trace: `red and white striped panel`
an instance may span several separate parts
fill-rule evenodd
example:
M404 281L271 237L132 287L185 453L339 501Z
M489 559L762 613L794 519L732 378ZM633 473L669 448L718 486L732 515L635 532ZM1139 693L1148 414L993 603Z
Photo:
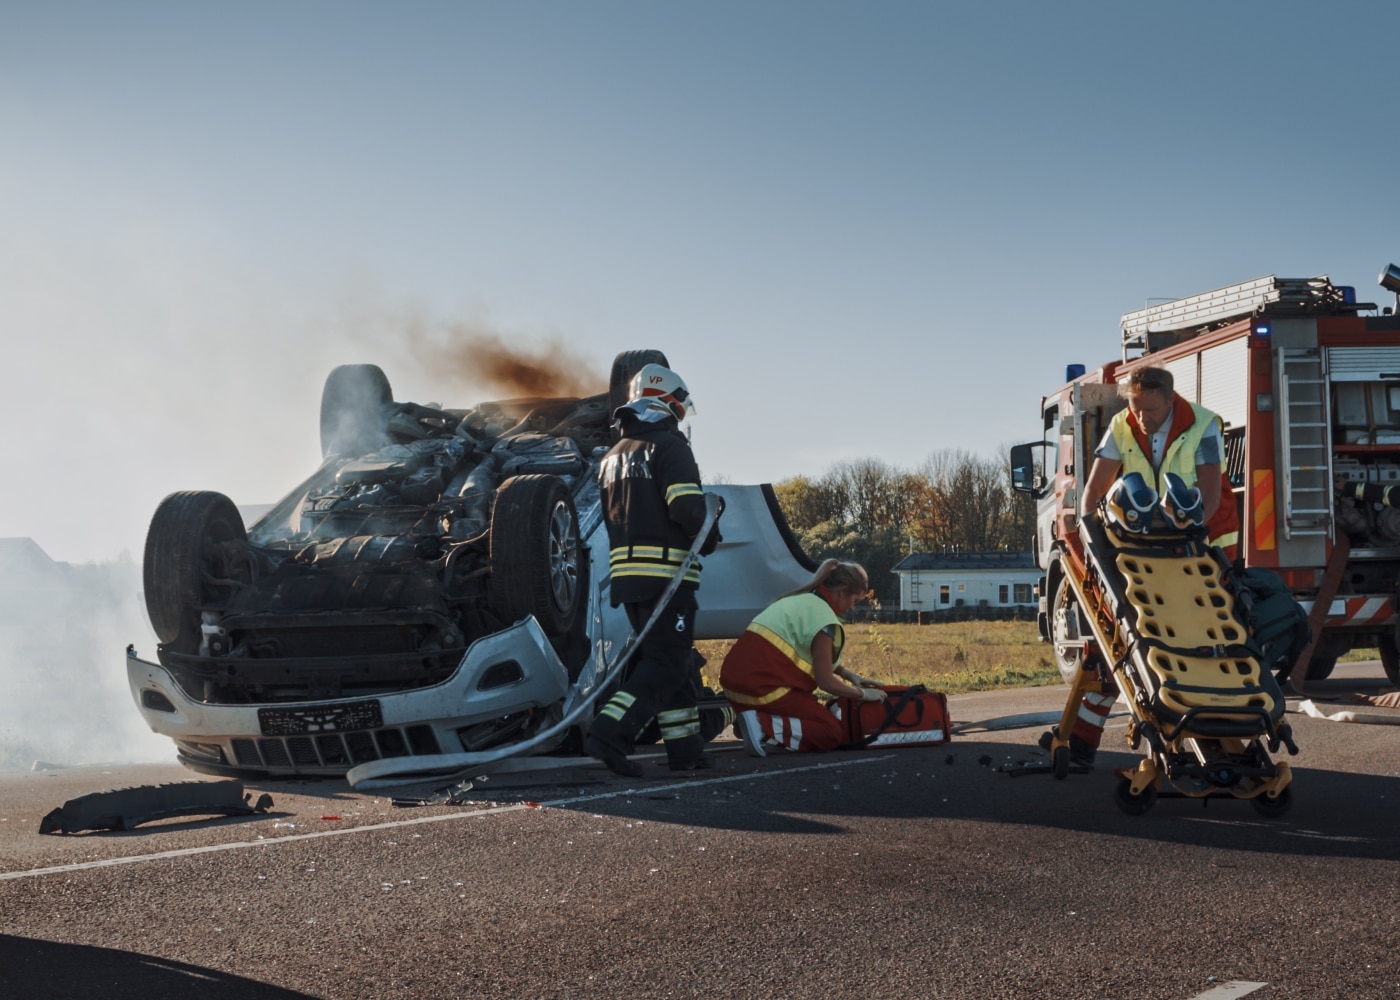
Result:
M1386 596L1354 596L1340 597L1333 600L1329 609L1326 625L1334 627L1343 625L1353 627L1385 625L1392 624L1397 616L1393 598ZM1298 603L1311 614L1314 602L1305 600Z

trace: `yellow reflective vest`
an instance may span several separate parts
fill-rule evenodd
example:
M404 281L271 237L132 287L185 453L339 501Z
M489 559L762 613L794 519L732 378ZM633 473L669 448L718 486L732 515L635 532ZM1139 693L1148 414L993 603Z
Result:
M1176 396L1172 419L1172 426L1160 467L1153 469L1150 452L1150 439L1130 423L1130 410L1124 409L1115 414L1110 423L1110 430L1122 464L1121 475L1138 472L1161 493L1165 493L1167 473L1175 473L1190 487L1197 486L1196 453L1212 422L1219 424L1219 417L1210 410ZM1222 480L1220 504L1209 523L1209 543L1228 550L1239 542L1238 517L1230 485L1226 476L1222 425L1220 432L1222 440Z

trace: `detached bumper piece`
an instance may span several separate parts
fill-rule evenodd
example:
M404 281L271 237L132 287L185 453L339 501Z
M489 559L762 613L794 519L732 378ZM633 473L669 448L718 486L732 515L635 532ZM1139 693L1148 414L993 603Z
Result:
M217 782L190 782L138 787L88 794L70 800L43 817L39 829L40 834L73 833L85 831L125 831L153 821L188 816L208 816L229 817L266 813L273 803L270 794L261 794L255 803L250 804L251 794L244 794L242 781L221 781Z

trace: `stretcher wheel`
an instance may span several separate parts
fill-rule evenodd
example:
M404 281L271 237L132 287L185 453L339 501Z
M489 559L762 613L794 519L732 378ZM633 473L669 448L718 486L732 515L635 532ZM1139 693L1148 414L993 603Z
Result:
M1068 776L1070 768L1070 755L1068 746L1061 746L1053 751L1051 763L1053 777L1057 780L1065 780Z
M1118 783L1115 789L1115 804L1127 815L1142 815L1151 809L1157 800L1158 794L1155 784L1148 785L1141 794L1135 796L1132 792L1132 779L1123 777Z
M1292 800L1292 786L1287 786L1276 796L1270 799L1266 794L1261 794L1250 799L1250 803L1261 816L1272 819L1281 817L1291 808Z

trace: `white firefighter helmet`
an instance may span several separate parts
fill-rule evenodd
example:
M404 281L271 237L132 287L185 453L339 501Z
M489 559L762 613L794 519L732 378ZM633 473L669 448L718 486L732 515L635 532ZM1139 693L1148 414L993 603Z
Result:
M1148 485L1141 474L1135 472L1122 477L1110 490L1104 501L1108 522L1122 531L1138 534L1150 531L1154 513L1158 503L1158 495L1155 489Z
M649 409L665 411L679 421L695 410L688 388L678 374L669 368L653 363L643 367L632 379L629 388L629 406L640 409L636 404L642 404Z
M1204 507L1199 489L1187 486L1182 478L1174 473L1169 473L1165 476L1166 488L1160 500L1160 508L1168 524L1183 531L1200 526L1204 521Z

